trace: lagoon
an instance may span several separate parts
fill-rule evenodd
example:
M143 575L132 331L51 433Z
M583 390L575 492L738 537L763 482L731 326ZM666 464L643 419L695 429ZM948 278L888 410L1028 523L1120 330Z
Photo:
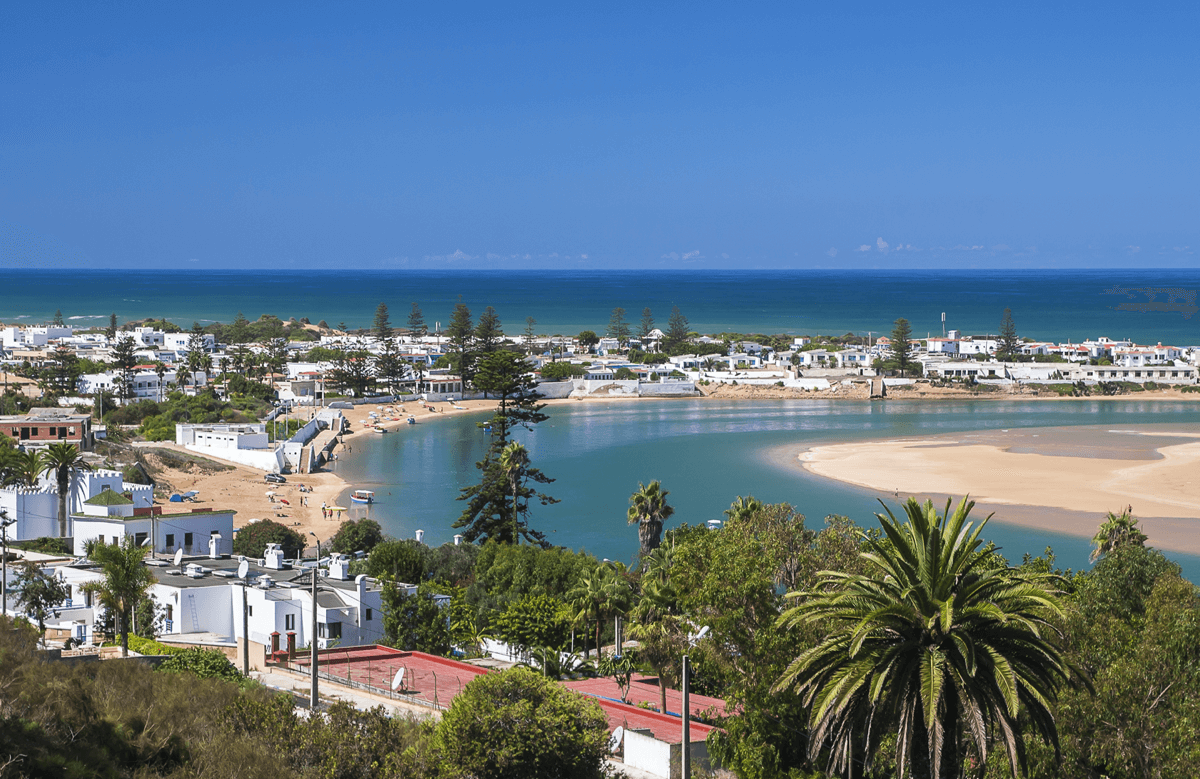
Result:
M791 502L818 528L828 514L844 514L866 528L873 525L879 496L895 507L900 499L815 476L796 465L796 454L812 445L992 429L1104 425L1189 424L1200 422L1200 403L1165 401L959 401L735 400L689 399L568 403L546 408L551 418L532 431L517 436L530 450L534 463L557 481L545 489L562 503L533 509L531 523L555 544L586 550L598 556L629 561L637 551L637 529L626 524L627 499L640 483L661 479L677 512L667 526L718 519L737 495L752 495L766 502ZM477 425L486 415L472 414L405 426L384 436L354 439L353 452L336 463L340 475L356 488L376 489L378 501L369 511L390 535L409 538L420 528L428 545L450 542L462 504L456 500L460 489L475 482L488 438ZM1052 546L1062 567L1087 568L1088 539L1008 525L994 519L985 533L1014 562ZM1200 557L1170 553L1193 581L1200 580Z

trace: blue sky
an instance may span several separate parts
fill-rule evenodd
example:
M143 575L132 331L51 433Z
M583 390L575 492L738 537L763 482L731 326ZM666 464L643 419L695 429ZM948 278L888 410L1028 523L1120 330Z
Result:
M196 259L189 267L653 267L1195 267L1200 245L1200 55L1194 39L1200 12L1191 4L1001 3L569 4L432 3L344 4L58 4L10 3L0 41L0 266L172 267Z

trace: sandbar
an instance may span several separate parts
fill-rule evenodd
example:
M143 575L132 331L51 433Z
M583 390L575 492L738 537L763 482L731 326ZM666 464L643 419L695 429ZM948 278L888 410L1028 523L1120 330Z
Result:
M1158 426L1124 426L1119 430L1094 427L1025 429L907 438L816 446L798 455L802 467L816 475L899 496L969 496L996 513L995 520L1087 537L1093 535L1105 514L1131 505L1154 547L1200 555L1200 425L1178 425L1166 430Z

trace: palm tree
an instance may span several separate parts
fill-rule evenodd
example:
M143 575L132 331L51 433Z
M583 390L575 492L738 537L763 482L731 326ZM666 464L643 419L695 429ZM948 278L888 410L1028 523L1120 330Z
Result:
M746 497L738 496L728 509L724 513L728 520L745 520L762 510L765 506L762 502L752 496Z
M647 557L645 571L641 579L641 593L631 612L633 622L629 633L638 640L638 657L653 668L658 678L660 697L660 712L666 713L666 691L680 671L680 658L685 651L687 628L679 607L679 599L670 577L673 553L670 549L659 547Z
M67 537L67 497L70 487L72 470L92 470L91 466L82 460L80 452L75 445L63 442L49 445L43 457L43 468L48 472L53 472L57 482L58 495L59 501L58 514L60 534L61 539Z
M531 463L527 450L521 443L511 442L503 448L498 459L500 468L504 473L508 481L512 496L514 543L519 545L520 541L519 526L519 489L525 473Z
M674 514L674 509L665 502L670 491L662 490L660 481L656 480L647 485L639 484L639 490L630 497L631 504L627 512L628 524L639 524L640 556L644 558L660 545L663 522Z
M125 536L120 544L107 545L96 539L88 541L85 546L86 554L89 559L100 565L103 577L102 581L85 583L82 589L96 596L100 604L113 613L116 618L118 631L121 637L122 656L128 656L128 629L133 608L144 598L150 586L156 582L149 568L142 563L147 550L136 545L132 536Z
M12 474L9 480L15 485L25 487L36 487L40 476L46 469L42 454L35 451L30 450L23 452L17 452L11 456L11 468Z
M158 378L159 402L163 402L164 397L165 379L165 375L167 371L167 366L161 361L156 361L154 364L154 371Z
M794 660L776 686L776 691L794 687L811 708L809 755L828 753L830 771L849 775L860 761L868 771L884 735L897 734L896 757L900 772L923 778L958 776L965 756L959 753L960 736L970 740L982 762L994 737L1003 740L1014 775L1025 770L1025 747L1020 728L1025 724L1058 750L1057 730L1052 710L1059 688L1072 681L1073 670L1045 634L1055 631L1049 620L1062 614L1055 596L1061 577L985 567L990 553L978 539L987 519L973 530L967 518L973 504L965 498L951 515L949 501L940 517L930 501L921 506L912 498L903 506L909 520L902 525L889 510L879 517L886 539L865 538L864 562L873 570L863 575L825 571L812 591L788 594L804 601L779 617L782 627L815 622L827 627L826 638Z
M1116 515L1112 512L1108 512L1105 518L1092 542L1095 547L1090 557L1090 562L1094 563L1099 559L1110 554L1119 548L1127 546L1143 546L1148 537L1137 527L1138 521L1132 514L1132 505L1126 507L1121 515Z
M586 624L590 621L594 623L595 631L595 646L598 658L600 654L600 641L602 624L605 616L605 611L612 597L612 586L609 580L614 577L611 569L601 563L593 572L582 577L566 595L566 601L574 611L573 622ZM589 657L585 641L584 657Z

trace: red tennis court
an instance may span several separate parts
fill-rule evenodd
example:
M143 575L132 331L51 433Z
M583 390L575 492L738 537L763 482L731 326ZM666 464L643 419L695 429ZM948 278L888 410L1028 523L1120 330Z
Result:
M487 672L486 669L457 661L416 652L407 652L384 646L375 645L319 651L318 663L320 677L331 677L335 681L389 697L402 698L444 709L448 707L451 701L471 680ZM305 654L291 661L289 667L307 674L310 660ZM399 685L393 693L393 685L400 670L404 672Z

